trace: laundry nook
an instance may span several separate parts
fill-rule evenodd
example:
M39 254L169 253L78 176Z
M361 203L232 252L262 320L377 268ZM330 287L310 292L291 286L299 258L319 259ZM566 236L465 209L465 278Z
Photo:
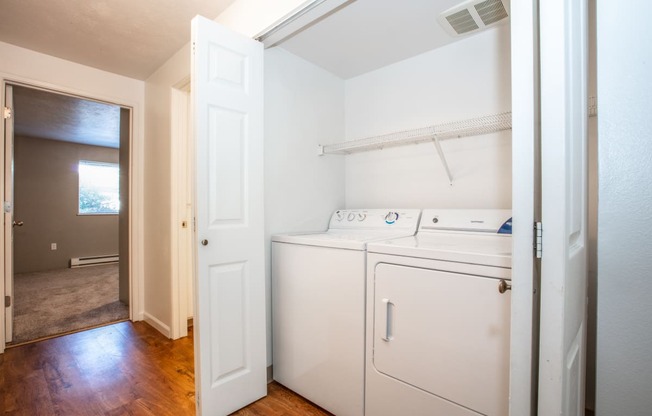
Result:
M0 342L0 410L11 415L82 415L267 416L648 416L652 407L650 239L645 235L652 201L650 132L652 39L648 3L599 0L114 0L110 2L11 0L3 1L0 29L0 98L3 110L1 187L4 214L0 261L4 276Z

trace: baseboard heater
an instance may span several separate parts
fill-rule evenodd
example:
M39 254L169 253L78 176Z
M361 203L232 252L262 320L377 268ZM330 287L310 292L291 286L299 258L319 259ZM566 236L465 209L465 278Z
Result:
M70 260L70 268L75 268L91 266L107 264L115 263L119 263L119 257L116 253L116 255L90 256L86 257L72 258Z

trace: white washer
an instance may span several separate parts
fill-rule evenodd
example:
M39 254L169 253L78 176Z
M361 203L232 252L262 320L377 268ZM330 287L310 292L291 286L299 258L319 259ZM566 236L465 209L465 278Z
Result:
M364 412L364 366L366 246L369 241L415 235L421 210L369 210L339 210L332 215L328 230L320 233L277 235L272 237L272 310L273 332L273 371L275 380L327 410L339 416L361 416Z
M510 292L500 293L499 286L503 280L503 286L511 281L511 235L496 233L506 221L511 232L511 213L507 210L424 210L417 236L367 244L367 304L365 416L468 416L473 415L508 416Z

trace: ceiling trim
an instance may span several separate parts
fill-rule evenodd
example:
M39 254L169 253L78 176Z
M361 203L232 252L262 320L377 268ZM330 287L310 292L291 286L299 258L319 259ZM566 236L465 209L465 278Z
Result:
M275 46L282 42L286 39L298 33L309 26L343 7L355 1L356 0L312 0L292 12L253 38L261 42L268 48Z

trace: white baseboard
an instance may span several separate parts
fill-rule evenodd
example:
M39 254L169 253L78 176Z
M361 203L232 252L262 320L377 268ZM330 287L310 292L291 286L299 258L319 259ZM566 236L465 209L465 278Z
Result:
M145 311L143 314L144 320L147 323L160 332L169 339L170 337L170 326L166 325L156 318Z
M134 314L131 319L133 322L142 321L145 319L144 316L145 313L142 311L141 311L134 313Z

